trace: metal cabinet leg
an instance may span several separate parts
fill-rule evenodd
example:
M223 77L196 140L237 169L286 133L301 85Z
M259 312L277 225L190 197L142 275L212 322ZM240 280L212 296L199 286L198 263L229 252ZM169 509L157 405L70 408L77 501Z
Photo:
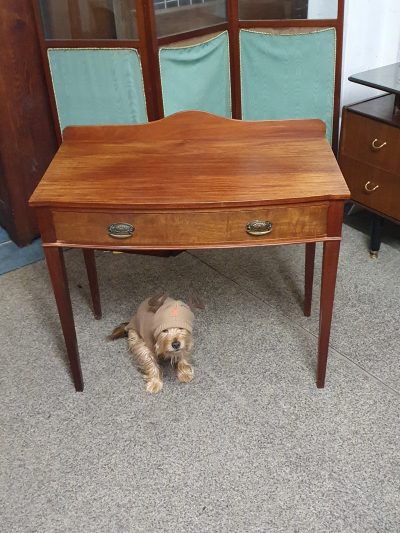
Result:
M376 214L372 214L372 219L370 239L370 254L371 258L377 258L380 249L381 243L381 239L382 227L384 222L384 218Z

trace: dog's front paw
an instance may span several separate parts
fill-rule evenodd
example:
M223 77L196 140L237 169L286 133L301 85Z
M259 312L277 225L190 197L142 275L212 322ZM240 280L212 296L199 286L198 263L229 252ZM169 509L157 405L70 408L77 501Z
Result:
M163 386L163 382L161 380L154 378L150 380L149 380L146 385L146 391L150 393L157 393L161 390Z
M178 366L177 373L177 377L180 382L186 383L191 382L194 376L194 371L192 366L187 364L186 365Z

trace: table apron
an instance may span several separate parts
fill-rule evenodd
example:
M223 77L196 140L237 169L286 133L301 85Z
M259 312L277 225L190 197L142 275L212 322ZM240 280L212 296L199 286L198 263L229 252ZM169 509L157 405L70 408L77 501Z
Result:
M238 209L202 210L192 210L148 212L144 211L131 212L112 210L106 212L54 209L45 223L52 225L52 231L42 231L44 245L103 247L113 249L182 249L210 247L233 247L318 241L341 237L338 235L330 235L328 231L328 222L329 202L321 202L316 204L308 205L274 206ZM115 224L122 234L115 236Z

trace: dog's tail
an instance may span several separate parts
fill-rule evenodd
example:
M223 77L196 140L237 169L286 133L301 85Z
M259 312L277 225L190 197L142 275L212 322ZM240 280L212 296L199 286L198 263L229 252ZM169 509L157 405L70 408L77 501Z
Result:
M128 333L127 332L126 327L128 324L128 322L125 322L116 327L113 331L107 338L109 340L115 340L123 337L127 337Z

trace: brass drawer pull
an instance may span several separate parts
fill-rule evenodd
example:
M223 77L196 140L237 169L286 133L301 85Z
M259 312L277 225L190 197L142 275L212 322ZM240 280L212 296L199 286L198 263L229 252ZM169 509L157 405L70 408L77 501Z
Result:
M378 139L374 139L372 143L372 147L375 151L379 151L381 149L386 145L387 145L387 142L383 142L383 143L379 145L375 144L380 141Z
M267 234L271 232L272 230L272 222L268 221L265 221L256 220L249 222L246 226L246 230L248 234L255 236L262 236Z
M128 223L113 223L108 226L108 235L113 238L122 239L131 237L133 234L135 229L134 226Z
M373 184L369 181L364 186L366 192L371 193L378 189L379 187L379 185L377 185L374 187L370 188L369 186Z

